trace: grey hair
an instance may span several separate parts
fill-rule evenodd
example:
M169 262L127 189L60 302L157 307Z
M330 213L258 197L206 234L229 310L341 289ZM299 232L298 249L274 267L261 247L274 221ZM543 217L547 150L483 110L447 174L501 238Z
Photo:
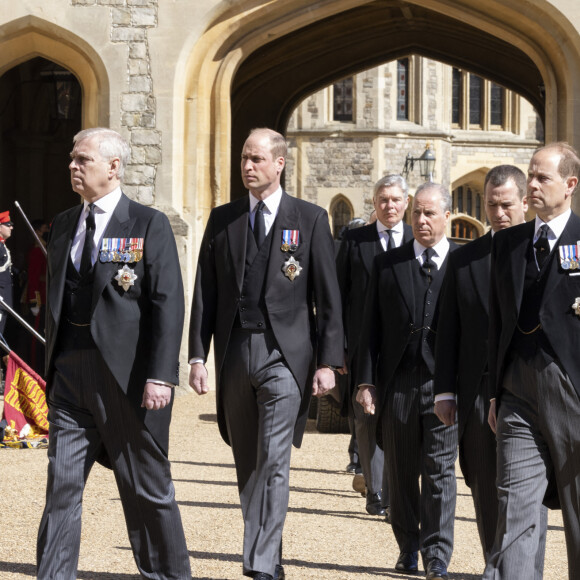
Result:
M432 189L440 193L441 201L441 207L443 212L451 211L452 207L452 198L447 188L440 184L435 183L431 182L425 182L417 188L414 198L416 199L419 194L425 191Z
M125 139L117 132L111 129L103 127L96 127L83 130L76 134L73 138L74 144L83 140L96 137L98 140L98 146L99 152L103 158L109 161L117 157L120 161L117 173L117 178L122 181L125 169L130 160L131 154L131 150L129 145Z
M400 175L396 174L390 174L383 177L376 182L373 189L373 199L375 199L377 195L381 188L395 186L399 187L402 191L405 199L408 199L409 194L409 190L408 185L404 177Z

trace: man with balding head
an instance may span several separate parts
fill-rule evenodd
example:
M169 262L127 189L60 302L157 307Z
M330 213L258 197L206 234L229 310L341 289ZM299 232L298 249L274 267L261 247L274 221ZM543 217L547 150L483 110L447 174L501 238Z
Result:
M241 154L242 177L249 194L243 198L216 208L211 212L199 254L189 336L191 386L200 395L208 392L206 363L212 337L214 341L218 422L222 437L232 448L244 521L243 574L258 580L283 579L284 571L281 562L282 532L288 505L291 444L300 445L306 421L310 394L321 396L334 387L334 368L343 364L343 334L339 291L334 260L334 246L326 210L286 194L279 185L288 149L284 137L271 129L255 129L247 138Z
M499 511L495 543L484 574L485 579L521 580L534 577L534 558L539 546L543 502L553 505L553 497L545 495L553 483L562 510L567 548L569 578L580 578L580 355L580 264L578 242L580 238L580 218L571 211L572 196L577 187L580 170L580 159L576 150L566 143L552 143L536 150L529 164L527 183L528 204L536 213L535 220L497 233L492 247L490 293L489 362L490 380L495 392L495 399L490 406L489 421L497 436L497 476Z
M459 461L466 483L470 487L473 498L479 534L486 562L494 542L497 521L496 462L496 441L487 421L489 401L493 394L493 387L489 382L488 363L489 280L492 237L499 231L524 222L528 205L526 195L526 175L514 165L500 165L488 171L484 183L484 208L491 230L481 237L461 247L450 255L440 300L440 313L436 344L435 412L444 424L451 425L458 421ZM536 578L542 578L543 568L547 513L544 509L542 549L537 552Z
M413 201L412 220L414 240L375 258L364 312L357 371L358 401L367 413L378 414L382 428L386 475L390 494L391 523L400 551L395 568L398 572L413 574L418 571L418 550L421 552L427 580L447 579L447 568L452 552L456 489L454 465L457 454L457 426L444 426L434 414L433 404L434 347L438 315L438 298L450 251L458 247L445 237L451 206L451 196L442 185L427 183L418 188Z

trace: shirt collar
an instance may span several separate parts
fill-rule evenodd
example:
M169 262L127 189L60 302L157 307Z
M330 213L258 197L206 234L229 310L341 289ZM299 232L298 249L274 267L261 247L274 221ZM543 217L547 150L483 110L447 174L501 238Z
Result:
M445 235L433 248L435 255L441 258L441 260L444 260L449 250L449 242ZM421 244L415 239L413 245L416 258L423 254L426 249L426 247Z
M400 233L401 229L402 220L400 221L391 228L390 228L386 226L381 222L377 218L377 221L375 222L377 226L377 230L379 234L384 231L390 230L395 233Z
M537 215L535 218L535 230L534 239L538 238L538 231L541 226L545 223L549 226L550 230L554 237L551 235L549 235L549 239L559 239L570 217L571 213L571 208L562 213L548 222L543 222Z
M282 189L280 185L277 190L273 193L268 196L263 200L266 208L270 214L274 215L276 214L281 201L282 195ZM250 213L254 212L256 206L260 200L256 198L253 194L249 193L250 207Z
M116 207L122 195L121 187L119 186L109 193L94 202L94 205L100 210L99 213L112 213ZM84 210L86 214L89 203L85 199L84 204Z

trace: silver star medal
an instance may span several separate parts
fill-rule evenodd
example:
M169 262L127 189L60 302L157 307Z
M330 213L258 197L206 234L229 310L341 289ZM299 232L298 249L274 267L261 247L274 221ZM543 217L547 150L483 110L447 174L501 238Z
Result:
M575 300L574 304L571 306L577 316L580 316L580 297L576 297Z
M123 287L124 291L128 291L131 286L133 286L135 281L138 277L134 272L129 266L125 264L123 268L119 269L115 279L118 283L118 285Z
M286 277L293 281L295 277L299 275L302 269L297 260L292 256L283 264L282 269Z

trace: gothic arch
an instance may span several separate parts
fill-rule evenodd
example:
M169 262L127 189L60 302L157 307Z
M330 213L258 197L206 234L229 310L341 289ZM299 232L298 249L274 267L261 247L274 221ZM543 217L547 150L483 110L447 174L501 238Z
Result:
M10 69L34 57L43 57L67 69L76 76L81 86L83 98L82 123L84 127L107 125L109 121L109 107L108 103L109 81L103 62L97 52L80 37L65 29L35 16L30 15L13 21L1 27L2 34L0 38L0 76Z
M342 194L338 194L332 198L328 212L330 220L331 230L335 239L338 239L340 230L350 222L354 217L354 209L352 204L348 198Z
M418 54L470 70L518 92L530 100L544 118L546 140L562 139L580 145L580 101L572 97L580 93L580 35L568 19L547 0L536 0L523 7L520 0L491 0L482 4L479 0L389 0L385 1L325 0L313 4L307 0L275 0L265 3L255 0L220 4L206 30L189 55L183 58L184 98L184 190L191 193L185 201L197 216L196 236L200 233L210 208L239 195L238 160L240 148L249 128L265 124L282 131L293 108L302 98L336 79L409 53Z

